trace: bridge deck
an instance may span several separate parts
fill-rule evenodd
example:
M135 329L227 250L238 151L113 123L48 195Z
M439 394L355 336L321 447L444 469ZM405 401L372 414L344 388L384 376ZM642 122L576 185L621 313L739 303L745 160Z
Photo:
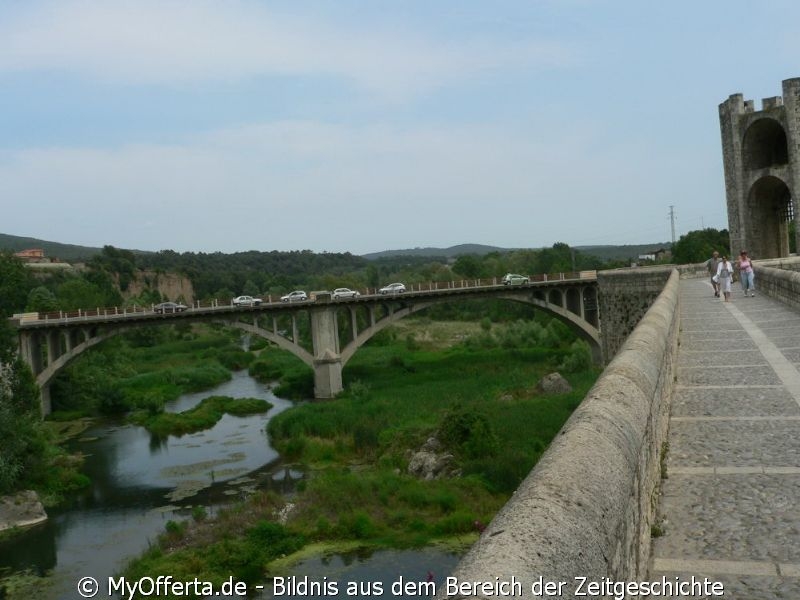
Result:
M745 599L800 598L800 314L767 297L745 298L736 283L729 304L714 298L707 280L684 280L681 293L682 326L678 359L678 380L672 403L667 470L658 512L665 520L663 536L654 540L651 579L667 576L708 577L725 583L725 598Z

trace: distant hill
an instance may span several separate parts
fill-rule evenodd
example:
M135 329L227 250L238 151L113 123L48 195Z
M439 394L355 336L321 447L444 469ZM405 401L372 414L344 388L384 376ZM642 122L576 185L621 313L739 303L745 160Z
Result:
M519 248L506 248L477 244L462 244L445 248L430 247L409 249L389 250L361 255L367 260L404 256L446 258L452 258L466 254L484 255L493 252L510 252ZM634 259L641 254L645 254L661 248L668 249L672 246L670 242L660 242L651 244L631 245L575 246L574 248L584 254L593 256L606 260L621 260Z
M636 259L639 255L652 253L653 251L661 249L671 249L671 242L661 242L643 245L626 245L578 246L574 248L584 254L591 255L604 260L619 260Z
M0 250L10 250L14 252L29 249L40 248L44 250L46 258L57 258L64 261L77 261L90 258L95 255L100 253L102 249L98 248L66 244L42 240L34 238L16 236L5 234L0 234Z
M514 249L477 244L462 244L445 248L430 247L407 249L389 250L371 253L362 255L362 257L371 260L401 256L431 257L442 258L451 258L466 254L483 255L493 252L508 252Z
M17 236L0 233L0 250L10 250L14 252L29 249L40 248L44 250L46 258L55 258L67 262L82 261L100 253L102 248L74 245L48 241L35 238ZM145 251L133 250L134 253L141 254L148 254Z

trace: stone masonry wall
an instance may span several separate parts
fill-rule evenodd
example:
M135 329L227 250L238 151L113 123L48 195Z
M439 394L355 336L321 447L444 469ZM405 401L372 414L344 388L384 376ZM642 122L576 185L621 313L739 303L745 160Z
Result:
M757 293L763 293L795 309L800 309L800 271L800 258L788 258L769 261L754 261L754 280Z
M453 572L459 581L480 581L509 580L513 575L522 585L523 597L532 597L531 584L537 580L568 583L558 598L573 598L576 576L599 582L603 576L618 580L637 580L646 577L650 547L650 527L655 516L657 490L660 479L660 458L668 427L669 405L674 380L679 324L679 272L673 269L660 295L530 474ZM500 598L505 596L450 596L456 598Z
M670 266L656 266L658 267L598 271L597 276L599 292L601 335L603 359L606 364L614 357L622 345L661 292L674 267Z

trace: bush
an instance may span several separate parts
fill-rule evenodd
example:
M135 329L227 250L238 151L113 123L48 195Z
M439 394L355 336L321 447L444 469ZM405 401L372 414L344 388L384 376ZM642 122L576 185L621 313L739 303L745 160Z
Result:
M439 428L439 439L456 454L469 458L489 456L494 456L499 448L499 442L486 415L471 408L451 408L443 418Z
M592 355L590 346L584 340L576 340L570 347L570 352L562 361L558 368L563 371L573 373L591 368L592 362Z

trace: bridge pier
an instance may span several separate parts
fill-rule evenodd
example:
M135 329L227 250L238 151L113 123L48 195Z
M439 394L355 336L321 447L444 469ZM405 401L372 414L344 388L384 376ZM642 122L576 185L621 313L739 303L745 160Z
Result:
M49 331L46 338L47 342L47 360L48 366L53 364L57 358L61 356L61 332L58 330Z
M311 310L311 329L314 360L313 365L314 370L315 398L333 398L343 390L342 377L342 360L339 349L338 326L335 308L330 308Z
M40 386L40 406L41 414L44 418L52 412L52 405L50 391L50 383Z
M41 341L40 334L34 330L30 332L20 332L19 336L20 346L20 352L23 359L29 366L35 376L42 372L43 367Z

